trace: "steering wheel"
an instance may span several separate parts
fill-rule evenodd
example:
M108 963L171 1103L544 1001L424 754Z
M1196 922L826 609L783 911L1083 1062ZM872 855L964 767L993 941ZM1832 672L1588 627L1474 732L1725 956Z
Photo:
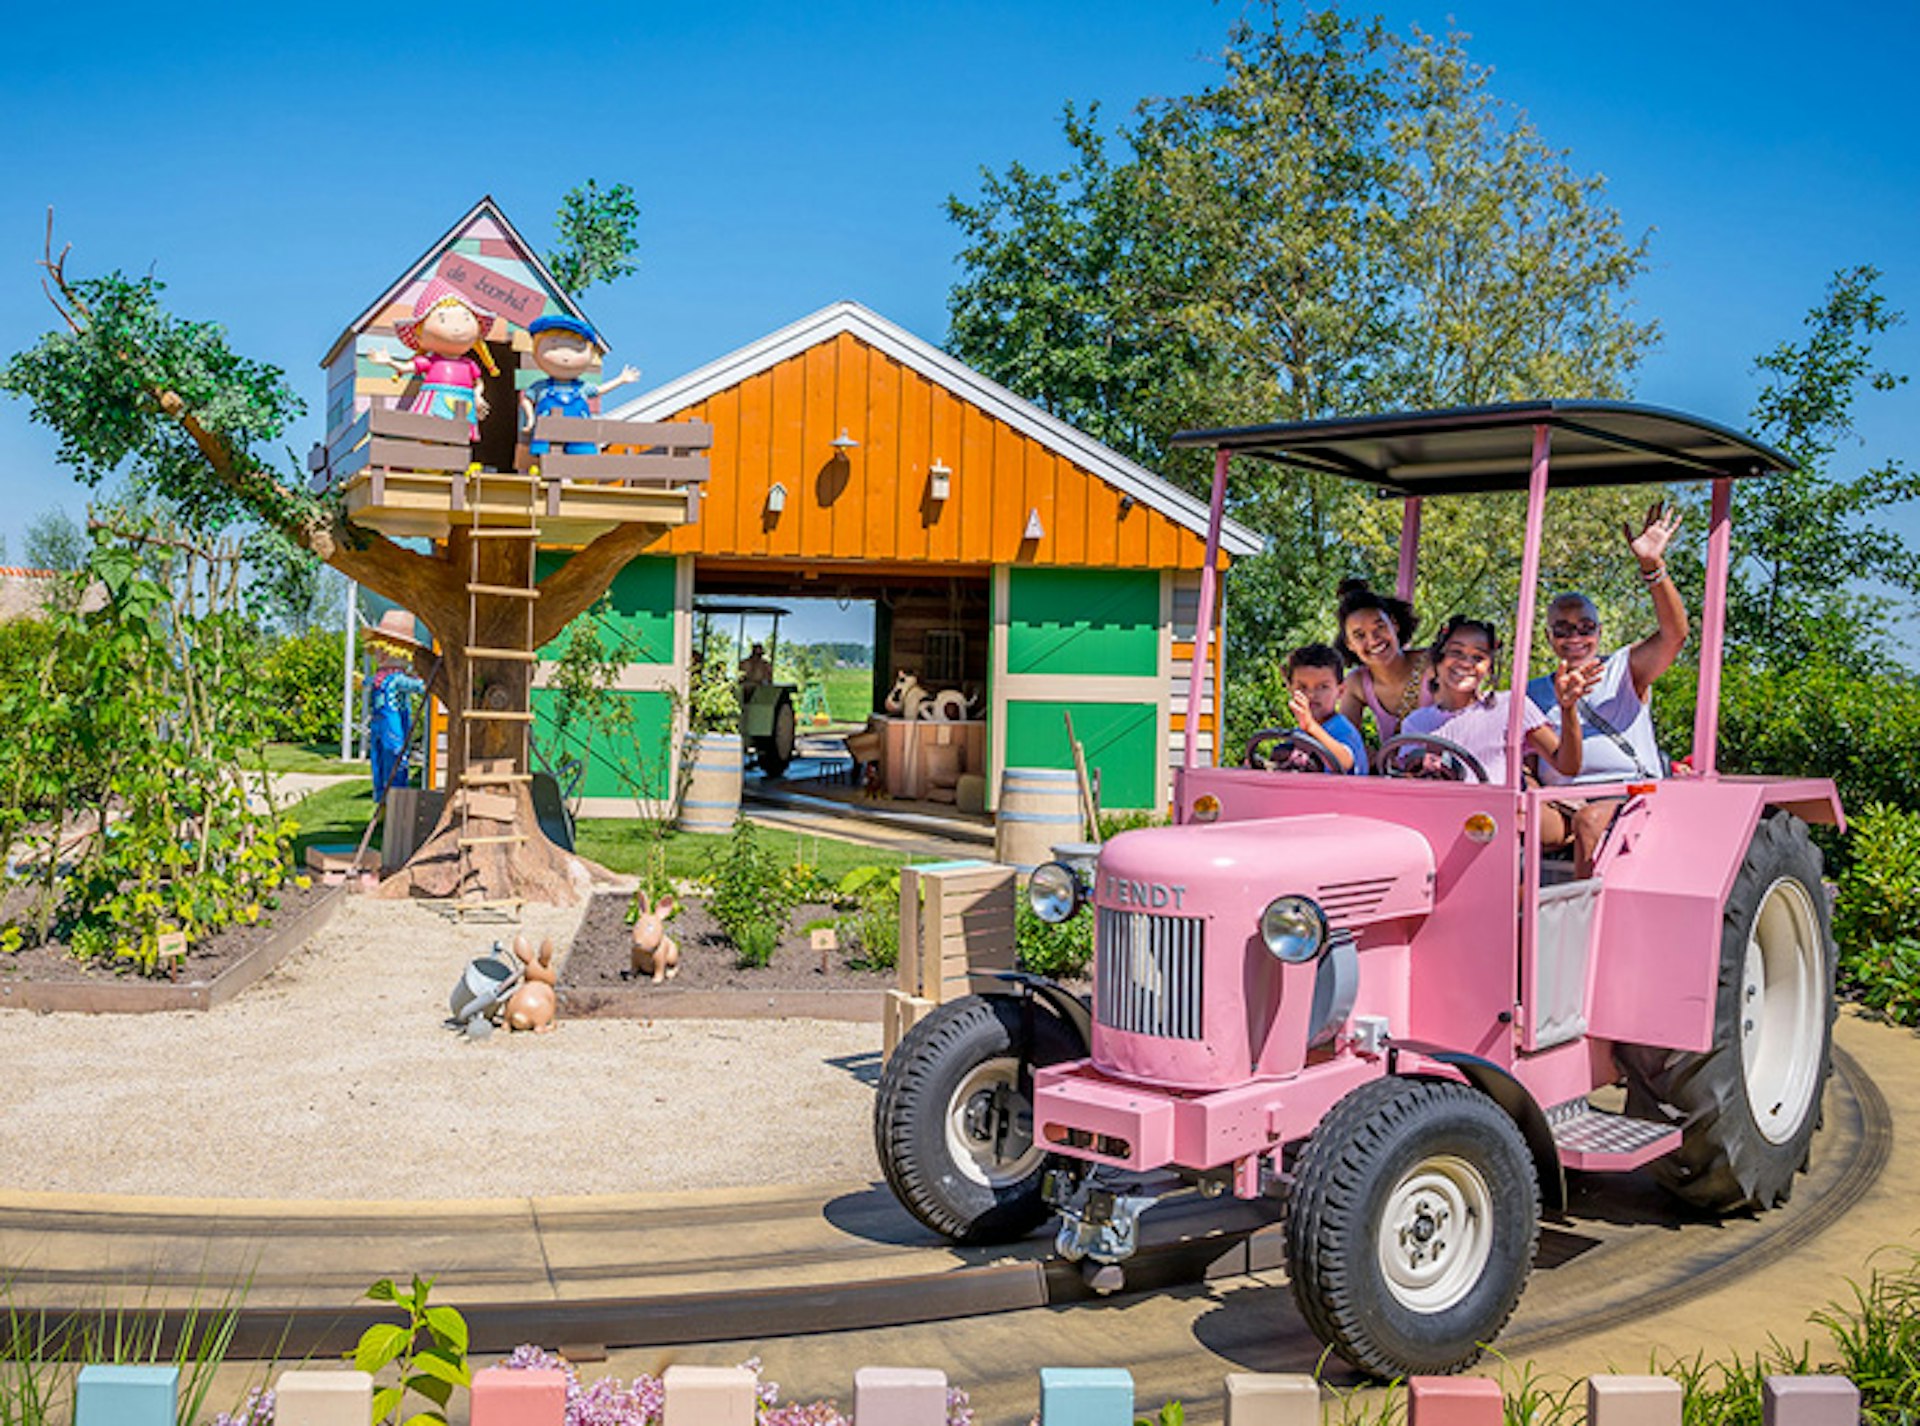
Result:
M1249 739L1243 758L1243 767L1284 772L1320 772L1336 775L1340 770L1329 752L1316 740L1301 730L1290 728L1268 728L1259 731ZM1278 756L1260 751L1261 744L1275 742L1274 754L1283 747L1287 750Z
M1435 735L1422 733L1399 734L1382 743L1376 761L1383 775L1388 777L1425 778L1460 782L1477 781L1484 784L1490 781L1481 763L1463 747ZM1437 766L1429 768L1423 763L1419 771L1402 768L1396 755L1409 746L1425 747L1441 757Z

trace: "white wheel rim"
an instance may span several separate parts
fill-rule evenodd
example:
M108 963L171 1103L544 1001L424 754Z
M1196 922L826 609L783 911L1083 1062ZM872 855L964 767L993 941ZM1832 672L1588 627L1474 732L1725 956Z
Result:
M1018 1062L1012 1057L1002 1057L983 1062L965 1076L949 1101L945 1129L949 1158L962 1176L977 1184L996 1189L1017 1183L1029 1176L1044 1157L1044 1149L1033 1142L1031 1104L1013 1088L1018 1082ZM997 1155L989 1129L989 1102L995 1091L1004 1084L1011 1092L1014 1120L1006 1139L1011 1157Z
M1780 878L1767 889L1752 925L1744 957L1739 1007L1743 1078L1750 1111L1756 1127L1769 1142L1786 1143L1801 1128L1815 1095L1823 1036L1824 992L1823 955L1817 915L1807 889L1795 878Z
M1492 1253L1492 1195L1485 1178L1475 1166L1458 1156L1438 1155L1420 1161L1389 1193L1378 1239L1379 1262L1390 1294L1404 1307L1419 1313L1439 1313L1461 1302L1481 1279Z

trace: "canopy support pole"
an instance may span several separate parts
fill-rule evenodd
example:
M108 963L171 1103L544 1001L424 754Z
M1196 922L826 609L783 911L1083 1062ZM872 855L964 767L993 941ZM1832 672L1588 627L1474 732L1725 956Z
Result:
M1203 674L1213 630L1213 618L1217 589L1217 561L1230 453L1221 448L1216 453L1203 567L1201 575L1183 733L1182 768L1191 770L1196 764L1197 736L1204 686ZM1223 725L1220 708L1214 708L1215 736L1215 759L1217 765L1219 736ZM1222 690L1216 685L1214 700L1218 703Z
M1396 596L1411 605L1414 595L1421 527L1422 500L1420 496L1408 496L1403 502L1403 520L1400 538L1396 584Z
M1529 675L1549 468L1550 427L1543 423L1534 427L1528 494L1526 540L1522 566L1510 680L1511 688L1506 736L1507 756L1506 785L1516 792L1522 788L1523 763L1522 718Z
M1697 703L1693 739L1692 764L1697 775L1714 775L1717 771L1717 732L1730 562L1730 523L1732 480L1723 476L1712 483Z

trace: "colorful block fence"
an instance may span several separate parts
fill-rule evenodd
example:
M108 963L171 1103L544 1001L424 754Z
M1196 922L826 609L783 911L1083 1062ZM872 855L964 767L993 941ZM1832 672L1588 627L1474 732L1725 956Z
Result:
M78 1378L77 1426L172 1426L177 1374L172 1368L88 1366ZM759 1417L758 1378L746 1367L671 1365L664 1372L664 1426L753 1426ZM1039 1426L1134 1426L1137 1414L1133 1377L1123 1368L1043 1368L1038 1379ZM943 1426L948 1379L939 1370L869 1366L854 1373L854 1426ZM492 1367L474 1374L471 1397L472 1426L564 1426L566 1389L562 1372ZM373 1380L361 1371L308 1369L284 1372L278 1380L274 1426L347 1426L367 1420ZM1324 1426L1321 1384L1305 1374L1231 1373L1223 1381L1226 1426ZM1861 1400L1857 1388L1843 1376L1772 1376L1763 1383L1764 1426L1861 1426ZM1663 1376L1604 1374L1587 1379L1588 1426L1681 1426L1681 1383ZM1483 1376L1413 1377L1406 1384L1408 1426L1502 1426L1504 1401L1499 1383Z

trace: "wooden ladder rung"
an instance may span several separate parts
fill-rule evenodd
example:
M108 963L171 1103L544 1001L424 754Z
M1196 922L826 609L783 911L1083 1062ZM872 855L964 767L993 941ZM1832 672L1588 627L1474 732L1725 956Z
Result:
M514 598L531 600L540 598L538 590L525 588L477 583L469 583L466 588L470 594Z
M528 839L524 834L504 834L495 836L463 837L458 839L458 844L463 847L487 845L522 843Z
M537 658L535 652L524 650L477 646L469 646L466 651L469 659L489 659L520 662L534 662Z
M463 784L475 786L488 785L507 785L532 782L532 775L527 773L476 773L463 771L460 779Z
M469 473L466 478L471 482L484 483L538 484L542 478L535 475L513 471L497 471L481 470Z
M498 539L505 538L528 539L537 539L540 533L538 527L511 527L507 528L489 527L469 529L469 537L477 539Z
M464 715L466 721L532 722L535 716L529 712L476 709L466 711Z

